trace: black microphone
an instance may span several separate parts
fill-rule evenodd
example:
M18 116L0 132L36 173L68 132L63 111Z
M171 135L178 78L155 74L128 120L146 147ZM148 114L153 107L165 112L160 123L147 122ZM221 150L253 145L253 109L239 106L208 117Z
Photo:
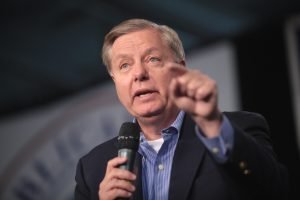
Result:
M131 171L133 171L133 168L135 159L135 155L137 151L139 146L140 132L140 128L138 124L136 123L128 122L124 122L121 127L120 129L118 139L117 137L118 143L118 156L127 158L127 162L120 165L119 168L124 169Z
M118 141L118 156L121 157L125 157L127 158L127 162L120 165L119 166L120 169L123 169L128 170L132 172L134 167L135 156L139 146L140 131L140 127L136 123L128 122L124 122L121 127L119 133L119 135L117 139ZM117 198L117 200L128 200L131 198Z

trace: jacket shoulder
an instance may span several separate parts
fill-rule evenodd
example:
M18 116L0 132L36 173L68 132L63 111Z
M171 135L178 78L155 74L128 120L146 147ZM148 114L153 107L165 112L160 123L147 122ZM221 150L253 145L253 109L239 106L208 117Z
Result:
M264 129L265 132L269 132L269 127L268 123L263 115L259 113L246 111L237 111L233 112L223 112L223 114L227 116L231 123L238 125L236 126L241 126L242 129L246 129L250 127L254 127L262 129Z
M117 140L117 137L115 137L105 142L100 144L93 148L86 154L81 158L82 162L85 163L94 162L94 160L101 158L101 160L109 160L114 157L117 156L117 148L116 144Z

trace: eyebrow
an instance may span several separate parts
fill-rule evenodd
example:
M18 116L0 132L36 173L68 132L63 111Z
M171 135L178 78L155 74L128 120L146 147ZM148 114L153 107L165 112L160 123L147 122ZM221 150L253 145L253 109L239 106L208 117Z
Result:
M143 52L142 56L144 57L144 56L156 51L159 52L159 49L155 47L151 47L151 48L145 50L147 51ZM118 60L120 59L127 58L131 55L130 54L126 54L127 53L123 54L120 54L115 57L114 60Z
M148 49L142 54L145 55L152 53L152 52L157 51L159 52L159 49L155 47L152 47Z
M116 60L124 58L127 58L128 56L128 54L121 54L117 55L114 59Z

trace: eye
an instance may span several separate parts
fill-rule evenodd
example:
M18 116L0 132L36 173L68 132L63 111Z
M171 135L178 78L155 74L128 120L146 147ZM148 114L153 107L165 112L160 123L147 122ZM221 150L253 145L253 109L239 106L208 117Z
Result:
M120 65L120 69L122 69L120 70L128 68L129 64L128 63L124 63Z
M150 57L149 61L152 62L159 62L160 60L160 58L156 57Z

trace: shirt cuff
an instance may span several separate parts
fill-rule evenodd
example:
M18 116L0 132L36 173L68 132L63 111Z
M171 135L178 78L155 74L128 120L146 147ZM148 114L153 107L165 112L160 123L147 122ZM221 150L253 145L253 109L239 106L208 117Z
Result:
M222 163L226 162L229 156L229 152L232 150L234 137L234 132L232 126L229 121L227 117L223 114L223 120L221 125L220 132L219 136L212 138L206 138L203 133L199 127L195 126L196 134L198 137L204 144L209 151L210 151L217 162Z

